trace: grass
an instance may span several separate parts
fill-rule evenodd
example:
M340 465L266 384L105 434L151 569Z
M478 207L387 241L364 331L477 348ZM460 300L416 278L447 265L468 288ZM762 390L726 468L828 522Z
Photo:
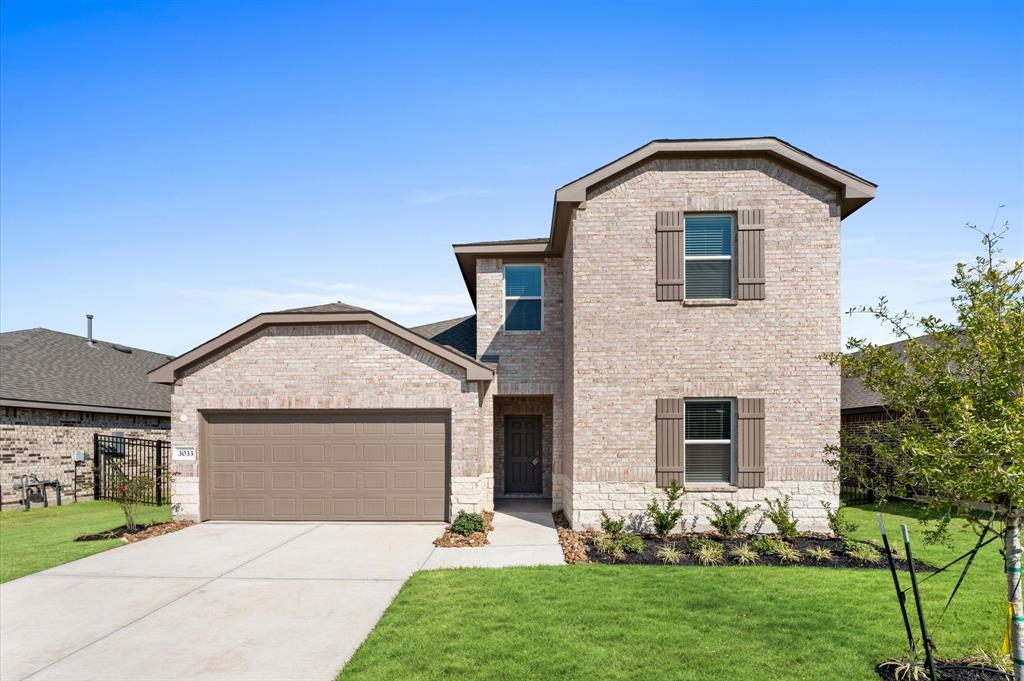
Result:
M760 680L764 678L813 679L833 678L875 680L874 664L902 653L906 644L889 571L800 567L690 567L581 565L577 566L423 572L413 575L339 679L432 679L441 677L495 679L631 679L636 678ZM979 556L949 612L939 616L957 575L945 572L922 585L929 627L941 655L949 657L999 645L1005 618L1001 559L994 543ZM919 559L939 565L973 545L975 536L964 525L955 526L952 546L923 546L919 510L893 504L881 509L893 533L906 521ZM859 538L877 539L873 507L849 510Z
M124 525L124 518L117 504L107 501L93 501L54 507L0 512L0 582L4 582L123 545L123 541L118 539L75 543L74 538L79 535L97 533ZM142 524L170 520L170 506L143 506L138 513L138 522Z

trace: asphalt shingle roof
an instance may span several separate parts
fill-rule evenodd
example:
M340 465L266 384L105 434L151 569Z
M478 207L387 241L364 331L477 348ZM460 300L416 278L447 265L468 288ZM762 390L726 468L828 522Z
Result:
M0 399L171 412L171 386L151 383L147 379L147 372L167 362L172 356L138 349L98 340L92 345L83 337L42 328L0 333Z
M458 351L472 358L476 358L476 315L471 315L414 327L411 327L411 331L440 344Z
M282 313L325 313L348 312L368 312L369 310L344 303L340 301L319 305L281 310L277 312Z

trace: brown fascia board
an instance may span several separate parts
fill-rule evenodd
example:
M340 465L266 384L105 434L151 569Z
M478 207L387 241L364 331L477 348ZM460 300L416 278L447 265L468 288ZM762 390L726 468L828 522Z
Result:
M52 410L81 412L118 414L148 416L168 418L172 415L170 411L151 410L112 406L48 402L40 401L0 398L0 406L7 407L43 409Z
M172 384L176 381L182 371L221 349L267 326L277 325L369 323L466 370L466 381L488 381L494 379L494 371L476 360L423 337L400 325L373 312L356 312L312 313L264 313L253 317L146 374L150 382Z
M475 308L476 305L476 260L481 257L490 258L539 257L551 255L548 249L548 240L535 240L531 241L500 243L470 244L453 244L453 249L464 281Z
M874 198L877 185L816 157L775 137L754 138L702 139L686 140L655 140L556 190L549 241L551 253L562 253L573 208L585 205L589 189L655 156L694 157L763 156L783 163L795 170L839 189L841 200L841 217L845 218Z

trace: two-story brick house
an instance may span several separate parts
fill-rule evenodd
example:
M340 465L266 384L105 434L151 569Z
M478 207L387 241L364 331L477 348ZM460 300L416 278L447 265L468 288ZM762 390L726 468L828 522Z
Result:
M841 220L872 199L875 185L775 138L654 141L557 190L548 238L455 245L454 250L477 314L410 330L373 313L341 303L258 315L150 373L150 380L174 384L172 444L197 450L196 462L178 462L174 492L178 515L203 519L443 520L461 509L490 509L496 496L547 496L577 527L593 525L602 510L619 515L640 512L673 477L685 484L687 512L706 517L703 500L732 500L745 505L788 493L806 528L825 526L821 500L836 502L836 474L823 461L823 448L838 439L840 377L819 355L840 345L839 277Z

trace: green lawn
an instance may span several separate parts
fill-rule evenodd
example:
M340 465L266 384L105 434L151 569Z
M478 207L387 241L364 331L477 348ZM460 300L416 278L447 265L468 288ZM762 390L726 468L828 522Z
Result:
M91 501L57 507L35 508L28 511L17 510L0 513L0 582L4 582L51 567L124 545L122 540L75 542L74 537L84 534L97 533L123 525L124 517L116 503L105 501ZM138 512L138 522L147 523L170 520L170 506L153 507L145 506Z
M579 566L421 572L412 577L340 676L345 679L426 679L443 678L522 679L624 679L647 678L690 679L877 679L872 670L877 661L903 653L905 638L888 571L815 568L741 567L715 568L583 565ZM978 559L946 617L938 615L957 575L945 573L922 585L929 627L941 655L956 656L982 646L993 650L1001 640L1005 613L1001 559L994 543ZM921 546L915 555L937 565L973 545L972 533L958 526L953 547ZM922 544L914 509L893 505L885 508L890 531L897 532L900 521L910 524L915 546ZM878 538L873 507L850 510L850 517L860 523L859 537Z

